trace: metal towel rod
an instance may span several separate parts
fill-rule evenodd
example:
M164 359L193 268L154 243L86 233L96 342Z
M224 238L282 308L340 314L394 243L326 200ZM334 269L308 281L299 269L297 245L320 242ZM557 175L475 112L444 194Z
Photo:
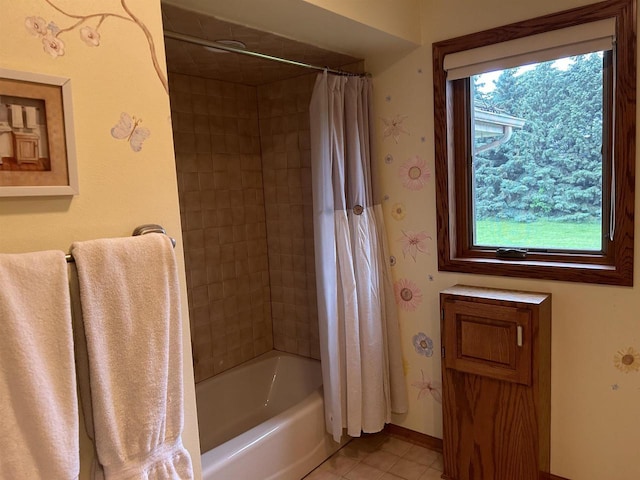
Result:
M146 234L151 233L161 233L166 235L166 230L161 225L153 224L146 224L137 227L132 231L132 236L137 236ZM67 254L65 258L68 264L76 261L71 254ZM176 241L173 237L169 237L174 248L176 245Z

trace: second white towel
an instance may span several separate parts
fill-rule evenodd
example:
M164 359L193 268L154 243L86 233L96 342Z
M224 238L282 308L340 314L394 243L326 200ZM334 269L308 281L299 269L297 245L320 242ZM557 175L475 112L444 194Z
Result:
M76 261L79 283L81 307L87 345L90 401L92 416L86 423L92 428L99 463L107 479L138 479L142 480L189 479L193 477L191 458L182 444L183 411L182 344L180 305L176 263L171 242L166 235L148 234L142 236L99 240L73 243L71 251ZM102 478L102 472L99 467L94 478ZM89 394L81 386L81 395Z

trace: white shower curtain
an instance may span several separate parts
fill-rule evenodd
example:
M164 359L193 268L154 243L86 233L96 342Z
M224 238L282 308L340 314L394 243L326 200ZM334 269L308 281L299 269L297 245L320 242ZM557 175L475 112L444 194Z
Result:
M310 107L315 256L321 350L327 431L339 442L345 427L349 436L380 431L390 420L391 412L402 413L407 411L407 395L403 375L398 323L386 248L386 236L380 204L373 198L380 193L372 184L372 142L371 82L368 78L330 75L324 71L316 80Z

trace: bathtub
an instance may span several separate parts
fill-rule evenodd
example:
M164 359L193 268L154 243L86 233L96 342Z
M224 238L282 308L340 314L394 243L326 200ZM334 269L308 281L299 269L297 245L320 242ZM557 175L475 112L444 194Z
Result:
M275 351L271 351L251 361L197 384L196 393L202 464L203 480L299 480L341 447L326 432L325 428L321 370L319 361Z

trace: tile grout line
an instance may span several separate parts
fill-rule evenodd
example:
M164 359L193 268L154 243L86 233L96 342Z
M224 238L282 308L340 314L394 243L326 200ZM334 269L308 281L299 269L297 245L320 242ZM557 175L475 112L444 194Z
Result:
M369 435L354 439L334 454L305 478L309 480L427 480L439 478L442 472L438 467L441 465L441 454L425 447L400 439L395 438L385 433ZM379 457L389 456L386 462L379 458L375 461L370 461L375 453ZM424 462L421 455L429 453L434 457Z

